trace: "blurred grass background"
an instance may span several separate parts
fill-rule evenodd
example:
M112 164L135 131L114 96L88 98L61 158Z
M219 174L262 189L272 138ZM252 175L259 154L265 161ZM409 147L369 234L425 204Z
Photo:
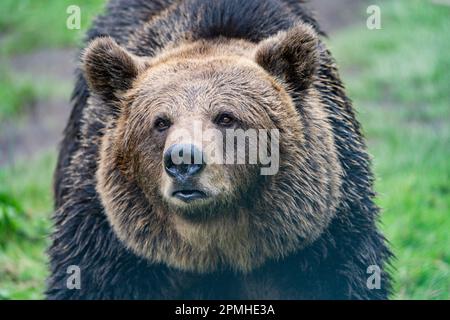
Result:
M62 101L68 104L73 79L67 79L69 86L47 79L45 73L40 77L26 73L19 73L11 67L11 60L19 56L26 56L41 51L51 53L53 49L78 47L94 16L101 12L104 6L105 0L48 0L44 1L26 0L1 0L0 5L0 128L7 121L22 122L21 118L25 113L30 112L35 101L47 99L54 96L63 97ZM51 230L52 194L52 181L53 171L56 164L56 150L38 152L31 158L21 159L0 168L0 299L42 299L47 273L47 259L45 251L49 243L48 236ZM78 5L81 10L81 30L70 30L65 26L68 15L66 11L69 5ZM76 65L71 61L67 61L67 68L74 69Z
M92 19L104 6L104 0L48 0L44 1L26 0L0 0L0 75L0 98L0 120L14 115L37 98L59 93L52 90L56 83L39 83L24 75L18 75L11 70L5 60L14 55L27 53L42 49L79 46L84 33ZM70 30L65 26L68 15L66 11L69 6L74 4L79 6L81 10L81 30Z
M376 176L377 203L383 208L381 225L398 259L394 260L395 299L450 299L450 40L450 6L426 0L398 0L393 1L371 1L381 7L382 30L368 30L365 25L365 6L357 14L362 17L351 25L333 32L327 42L337 60L345 84L357 110L367 138ZM56 150L38 152L31 158L22 159L0 167L0 299L42 299L47 271L45 251L51 227L52 198L51 185L56 156ZM100 12L104 4L104 0L66 0L30 1L2 0L0 6L0 128L3 121L18 121L32 101L63 93L67 101L70 89L55 83L43 82L11 70L9 62L12 57L42 49L78 46L93 16ZM68 30L65 26L67 17L66 8L74 3L82 9L82 30Z

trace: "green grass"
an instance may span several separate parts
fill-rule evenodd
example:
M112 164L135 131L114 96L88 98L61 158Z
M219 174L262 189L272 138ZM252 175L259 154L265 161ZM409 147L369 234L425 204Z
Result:
M0 82L0 126L2 121L9 120L17 120L20 116L29 111L37 101L45 101L51 98L59 98L67 100L72 89L70 81L66 82L62 82L54 79L48 79L45 75L39 76L27 74L21 74L11 71L6 67L0 65L0 72L3 72Z
M28 75L20 74L10 68L9 61L14 55L28 53L34 50L65 47L73 47L79 45L85 31L89 26L94 15L100 11L104 4L104 0L48 0L44 1L26 0L0 0L0 98L0 121L17 116L28 106L38 99L44 99L51 93L60 93L58 84L46 83L46 87L36 79L30 79ZM69 16L66 12L68 5L76 5L80 8L81 16L80 30L69 30L66 26L66 21Z
M3 75L0 79L0 121L14 116L22 112L26 105L30 105L37 98L38 94L32 82L26 80L19 76L15 76L4 68L0 71Z
M43 297L44 282L47 272L45 251L48 244L48 237L51 223L49 218L52 207L51 179L55 164L55 154L44 154L35 159L17 164L12 167L0 169L0 299L37 299Z
M373 155L379 206L383 208L381 225L397 257L394 263L395 299L449 299L450 285L450 96L449 90L450 80L450 43L447 38L450 31L450 7L417 0L380 1L382 17L382 30L367 30L363 23L332 35L328 42L339 64L349 95L353 99L368 140L369 151ZM0 298L15 299L42 298L47 269L45 251L48 245L47 236L50 232L51 194L51 181L55 160L55 154L45 154L7 168L0 168ZM30 51L34 49L76 45L82 33L65 30L66 5L81 3L80 8L92 1L17 1L1 0L0 5L0 34L8 34L3 40L6 45L0 52L8 55ZM0 101L10 99L13 111L34 96L27 91L46 92L28 81L19 84L20 78L0 79ZM96 1L88 10L96 11L101 6L101 1ZM9 82L2 89L2 81ZM89 13L83 19L88 19Z
M331 49L341 67L349 94L353 98L369 143L369 150L373 156L379 205L383 208L382 227L391 243L398 260L394 261L395 299L450 299L450 72L450 42L448 36L450 29L450 7L432 4L425 1L402 0L380 2L382 17L382 30L371 30L363 28L353 28L343 32L330 39Z
M55 154L44 154L6 168L0 168L0 299L37 299L43 297L44 283L47 272L45 250L48 245L48 235L50 231L50 214L52 210L51 179L55 164ZM37 99L46 99L52 96L67 96L67 84L47 80L43 81L28 74L20 74L10 68L9 61L14 55L30 53L34 50L46 50L50 48L77 47L93 16L100 11L104 4L104 0L48 0L44 1L26 0L1 0L0 5L0 127L5 119L14 120ZM66 28L67 15L66 10L69 5L78 5L81 10L81 30L70 30Z
M48 0L44 1L26 0L2 0L0 3L0 34L2 34L2 44L0 47L0 53L4 54L21 53L40 48L48 48L72 46L79 43L85 31L89 26L93 16L100 11L104 5L105 1L101 0ZM75 29L71 30L67 28L66 22L69 16L67 9L70 5L75 5L80 8L81 16L80 30Z

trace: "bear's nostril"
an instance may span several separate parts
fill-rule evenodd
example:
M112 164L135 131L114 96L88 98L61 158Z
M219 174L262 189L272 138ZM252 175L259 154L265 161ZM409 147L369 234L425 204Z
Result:
M191 144L176 144L168 148L164 155L164 164L165 170L169 176L176 178L185 178L193 176L199 173L205 166L204 159L202 151L198 149L195 145Z

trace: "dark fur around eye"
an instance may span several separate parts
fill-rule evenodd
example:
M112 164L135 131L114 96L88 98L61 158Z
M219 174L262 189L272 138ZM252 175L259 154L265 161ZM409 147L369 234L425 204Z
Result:
M215 123L220 126L225 127L229 127L235 124L236 120L236 118L231 113L223 112L222 112L215 117L214 123Z
M161 132L167 130L169 127L170 129L171 124L170 120L165 118L159 117L155 120L154 124L154 128L159 131Z

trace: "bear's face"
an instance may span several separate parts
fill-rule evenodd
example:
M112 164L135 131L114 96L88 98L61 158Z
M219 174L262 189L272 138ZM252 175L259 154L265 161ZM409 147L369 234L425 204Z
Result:
M170 49L153 59L136 57L109 39L100 39L93 42L84 54L84 71L93 95L91 104L104 109L107 116L105 132L100 144L100 156L97 174L97 189L109 220L118 237L138 255L178 268L203 272L225 267L248 272L268 259L281 257L313 241L325 229L335 210L331 204L338 197L340 168L335 155L331 130L311 85L317 65L317 39L309 27L300 26L257 44L234 40L200 41ZM306 95L302 100L303 107L311 109L313 119L302 119L289 91ZM305 128L304 120L310 121L311 128Z
M287 95L254 63L237 56L215 57L200 59L196 56L191 58L177 58L149 67L129 93L129 114L123 116L126 126L123 136L115 142L120 144L129 165L128 175L135 179L149 199L160 197L171 211L182 215L187 219L211 219L215 216L229 214L230 206L243 206L250 187L255 189L261 179L258 162L238 161L238 157L242 155L242 160L249 159L249 153L258 153L256 141L245 140L245 145L238 145L239 140L231 141L233 133L240 132L254 137L263 130L277 129L275 118L296 117L294 108ZM271 153L269 143L265 147Z

